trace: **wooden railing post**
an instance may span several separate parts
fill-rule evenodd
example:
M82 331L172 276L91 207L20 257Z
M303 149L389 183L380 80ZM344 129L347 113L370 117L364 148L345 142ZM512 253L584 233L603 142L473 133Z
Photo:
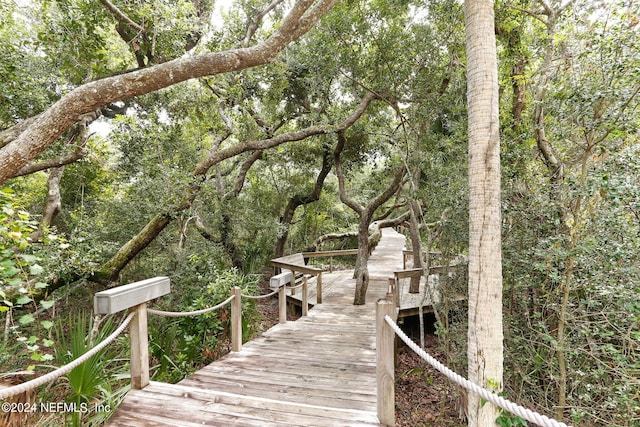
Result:
M129 309L135 314L130 323L130 357L131 387L134 389L142 389L149 384L149 364L146 303L142 303Z
M291 295L293 296L295 295L296 277L296 272L292 270L292 275L290 283L291 289Z
M387 300L392 301L397 308L396 294L395 291L396 284L395 286L395 278L388 278L388 288L386 296Z
M302 316L307 316L308 314L308 280L306 275L303 276L302 293Z
M322 273L320 272L317 277L317 293L316 300L317 304L318 304L322 303Z
M279 287L279 323L284 324L282 323L286 323L287 319L286 306L286 287L287 286L283 285Z
M394 349L395 333L385 321L385 316L388 315L393 318L395 308L394 303L385 299L379 299L376 305L376 363L377 385L377 413L379 421L384 425L391 426L395 426L395 401L394 378Z
M242 316L241 293L240 287L232 287L232 294L234 298L231 302L231 328L232 350L234 353L242 350Z
M94 295L94 313L99 314L114 314L127 309L131 312L135 313L129 325L130 337L130 357L131 385L132 389L141 389L149 384L149 358L147 324L147 302L164 295L170 293L170 282L168 277L156 277L99 292Z

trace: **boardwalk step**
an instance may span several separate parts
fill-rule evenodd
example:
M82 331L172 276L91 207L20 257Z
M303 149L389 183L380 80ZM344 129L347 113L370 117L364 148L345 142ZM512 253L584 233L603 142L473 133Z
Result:
M373 411L364 411L290 402L260 397L249 397L224 391L206 390L182 385L153 382L143 390L132 390L119 408L119 417L109 425L116 426L183 426L188 427L197 425L224 426L328 426L365 426L380 425ZM197 419L198 423L190 423L189 419Z

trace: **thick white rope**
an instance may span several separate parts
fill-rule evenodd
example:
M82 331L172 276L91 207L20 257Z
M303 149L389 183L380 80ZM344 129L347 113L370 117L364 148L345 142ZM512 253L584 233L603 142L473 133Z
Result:
M217 310L232 301L236 297L233 295L226 300L215 306L199 310L188 312L173 312L163 311L151 309L147 309L147 313L160 316L167 317L185 317L199 315L203 314Z
M301 283L295 286L287 286L289 289L294 290L301 288L304 284L305 283Z
M268 294L262 295L258 295L256 296L241 294L242 298L252 299L253 300L257 300L267 298L272 296L278 293L279 291L280 290L276 290Z
M117 336L121 334L128 325L135 314L134 311L127 316L118 329L97 345L77 359L49 373L24 383L2 389L0 389L0 400L2 400L20 393L24 393L28 391L52 381L66 374L86 361L112 342Z
M433 367L454 382L484 399L503 409L512 413L526 420L544 427L568 427L567 424L560 422L530 410L514 403L483 388L456 373L438 361L423 350L405 334L389 315L385 315L385 321L406 344L417 354L426 361Z

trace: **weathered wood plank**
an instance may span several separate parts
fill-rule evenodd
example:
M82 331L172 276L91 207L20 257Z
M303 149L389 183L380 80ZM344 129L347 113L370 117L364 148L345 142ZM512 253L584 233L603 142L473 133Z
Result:
M369 410L375 413L376 409L376 400L375 396L340 393L338 392L328 392L311 387L278 386L257 382L236 382L231 379L227 380L211 381L210 379L202 380L198 377L181 382L182 385L198 388L214 387L219 390L224 390L227 392L248 397L271 396L273 399L287 402L344 409Z
M265 383L270 385L279 386L288 386L292 385L296 387L305 388L312 387L320 391L341 392L352 393L355 385L363 388L358 394L371 396L375 396L375 380L363 381L356 377L346 378L340 375L336 375L333 377L321 377L292 373L279 373L276 375L269 373L253 373L246 371L235 372L232 377L228 372L217 372L200 370L196 375L203 381L218 381L216 380L227 381ZM361 387L367 384L370 388ZM336 384L339 379L340 383Z
M297 365L293 364L281 365L270 367L260 366L259 364L234 366L229 364L220 367L214 366L208 366L197 372L200 373L213 373L235 377L242 374L246 375L263 377L267 375L274 376L278 376L282 378L306 382L316 380L322 383L335 383L335 379L340 379L346 384L353 382L371 383L375 384L374 379L369 379L363 380L363 373L371 373L370 369L364 369L358 372L348 371L346 366L342 370L331 367L333 369L322 369L304 370L295 368L308 368L308 364L301 360ZM274 369L281 366L284 368Z
M243 405L258 409L280 411L297 414L320 415L330 419L335 418L339 419L347 415L351 416L355 421L372 421L371 414L367 411L363 411L347 408L347 409L328 407L275 400L271 398L257 397L248 400L243 397L224 391L215 391L196 389L179 385L164 384L160 383L150 389L151 393L164 394L168 396L186 396L201 402L208 403L214 400L219 403L234 405L238 406Z
M321 426L342 424L346 417L357 423L370 424L376 420L369 411L363 411L347 408L339 408L305 404L260 397L251 397L241 396L224 391L215 391L203 390L179 385L161 384L153 384L145 394L138 394L139 404L156 405L161 408L177 405L182 408L197 410L199 414L203 412L207 414L218 414L226 416L232 415L239 418L245 418L267 422L276 422L282 425L316 425Z
M98 314L113 314L148 302L154 299L167 294L170 292L170 281L168 277L155 277L99 292L94 295L94 311Z
M290 371L301 372L307 369L307 371L311 370L317 376L321 376L325 373L330 377L335 378L337 373L348 378L352 375L362 378L362 374L369 375L376 366L371 363L354 365L346 361L333 361L329 362L325 361L319 362L306 360L292 359L286 361L286 364L281 361L277 363L269 363L252 357L244 360L228 360L221 366L214 369L220 369L228 367L231 369L238 368L243 368L260 371L270 370L274 372L285 372Z
M303 252L302 254L304 258L323 257L339 256L358 255L358 249L346 249L344 250L335 250L325 251L307 252Z

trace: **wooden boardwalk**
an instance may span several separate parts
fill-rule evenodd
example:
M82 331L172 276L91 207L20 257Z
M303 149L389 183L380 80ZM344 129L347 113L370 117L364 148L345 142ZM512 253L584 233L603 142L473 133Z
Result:
M229 354L176 384L152 383L142 390L131 390L109 422L109 426L334 426L366 426L379 425L376 412L375 302L386 294L388 280L393 271L402 269L402 250L405 240L403 236L390 229L383 229L382 239L372 254L369 265L370 279L366 305L356 306L352 305L355 285L351 272L323 274L323 278L336 275L323 293L323 302L309 311L309 315L296 321L274 326L259 337L243 345L242 351Z

